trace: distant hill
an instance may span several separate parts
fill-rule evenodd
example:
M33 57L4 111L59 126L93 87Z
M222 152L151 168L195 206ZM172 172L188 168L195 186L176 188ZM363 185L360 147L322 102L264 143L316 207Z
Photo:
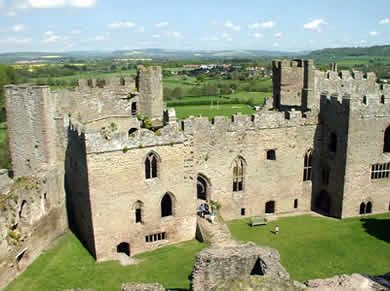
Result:
M307 53L307 57L314 58L337 58L352 57L371 56L390 57L390 45L382 45L384 46L361 47L353 47L333 48L329 48L313 51L308 54Z

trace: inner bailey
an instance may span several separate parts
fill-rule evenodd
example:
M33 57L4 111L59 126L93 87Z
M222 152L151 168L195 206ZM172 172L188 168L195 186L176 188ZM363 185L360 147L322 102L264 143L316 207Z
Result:
M386 167L390 160L390 153L384 150L386 136L390 123L390 86L377 84L375 75L356 72L337 72L335 66L327 72L318 71L311 60L275 60L273 64L273 108L266 107L250 116L238 114L231 117L216 117L211 120L203 117L191 117L177 122L173 108L165 111L163 101L160 67L139 67L136 79L118 78L107 80L80 80L79 85L72 90L52 91L45 87L6 86L6 96L12 158L16 177L27 176L52 169L63 169L68 225L98 261L117 259L117 252L133 255L165 245L194 238L196 230L196 209L202 199L215 200L222 204L221 213L226 220L256 215L272 215L286 213L307 213L313 210L331 216L342 218L360 215L362 210L377 213L389 211L390 180L386 176ZM31 141L46 142L31 154ZM381 171L382 178L372 177L374 165L379 165L374 171ZM32 105L18 107L25 102ZM30 165L26 167L26 159L30 159ZM145 116L152 122L146 123Z

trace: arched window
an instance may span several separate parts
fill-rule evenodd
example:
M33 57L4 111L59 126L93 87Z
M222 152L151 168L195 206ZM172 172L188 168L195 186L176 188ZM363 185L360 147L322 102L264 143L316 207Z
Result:
M337 150L337 135L335 133L331 133L329 139L329 143L328 145L329 151L334 152L338 151Z
M360 205L359 214L364 214L366 209L365 210L366 206L366 205L363 201Z
M275 201L271 200L273 201L267 201L265 204L265 213L267 214L271 214L275 212Z
M243 191L244 187L244 170L245 162L243 158L239 157L237 157L233 162L233 192L242 191Z
M206 200L208 200L208 183L206 179L206 178L201 175L198 175L197 180L197 199Z
M164 217L173 215L173 200L170 193L166 193L163 197L161 201L161 217Z
M366 206L366 210L365 213L372 213L372 203L371 202L367 202Z
M389 125L385 131L384 136L384 143L383 152L390 152L390 127Z
M158 165L159 159L157 155L153 152L152 152L148 154L145 159L145 178L148 179L154 178L158 177Z
M304 168L303 177L303 181L308 181L312 179L312 150L308 150L305 155L304 160Z
M133 209L134 211L135 223L143 223L143 202L138 200L134 205Z

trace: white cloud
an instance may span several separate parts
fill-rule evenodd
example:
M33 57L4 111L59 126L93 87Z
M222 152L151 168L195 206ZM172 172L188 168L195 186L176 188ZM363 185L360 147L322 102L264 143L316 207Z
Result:
M21 32L25 30L26 30L27 27L23 24L17 24L13 26L12 29L14 32Z
M107 26L111 29L115 29L132 28L136 26L137 25L133 22L129 21L118 21L110 24Z
M270 20L271 21L260 22L256 22L248 25L248 28L251 29L257 29L262 28L267 29L275 27L276 23L275 22Z
M283 36L283 33L282 32L278 32L274 34L275 39L276 38L279 38Z
M385 19L381 19L379 22L379 24L390 24L390 18L383 18Z
M261 38L264 36L260 33L254 33L249 35L253 36L251 37L257 38Z
M240 26L238 25L236 25L232 22L228 20L229 21L225 21L224 26L229 29L236 31L240 31Z
M369 34L371 36L378 36L380 33L376 31L370 31Z
M65 41L69 39L69 38L65 36L61 36L50 30L49 30L44 33L43 43L54 43L60 41Z
M279 43L278 42L274 42L272 46L275 47L279 47Z
M145 30L144 26L140 26L137 28L137 32L141 32L141 33L145 31Z
M176 31L172 31L172 32L169 31L165 33L168 37L177 38L183 38L183 35L181 33Z
M0 43L3 44L7 44L18 45L27 44L31 42L33 40L30 38L20 38L8 37L10 38L0 39Z
M28 7L41 9L46 8L55 8L67 6L79 8L88 8L93 6L96 4L96 0L27 0L25 4Z
M323 19L316 19L304 24L304 29L320 32L322 26L327 24L327 22Z
M169 23L165 21L163 22L157 23L156 22L155 27L160 28L166 27L170 24Z
M221 37L226 41L232 42L231 41L233 40L231 35L228 33L224 32Z
M199 39L202 41L219 41L219 38L215 36L210 36L212 37L203 37Z
M70 31L70 34L76 35L81 34L81 30L77 29L74 29Z
M159 34L154 34L153 33L152 38L159 38L162 36Z

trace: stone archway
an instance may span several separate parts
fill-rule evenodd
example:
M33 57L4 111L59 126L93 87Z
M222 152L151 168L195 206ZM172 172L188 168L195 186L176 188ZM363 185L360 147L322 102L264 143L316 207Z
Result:
M200 174L198 174L197 179L197 199L202 200L210 200L210 196L209 198L210 192L210 185L207 178L204 176Z
M129 243L125 242L121 242L121 243L117 245L117 253L123 253L127 255L128 256L130 256L130 247Z

